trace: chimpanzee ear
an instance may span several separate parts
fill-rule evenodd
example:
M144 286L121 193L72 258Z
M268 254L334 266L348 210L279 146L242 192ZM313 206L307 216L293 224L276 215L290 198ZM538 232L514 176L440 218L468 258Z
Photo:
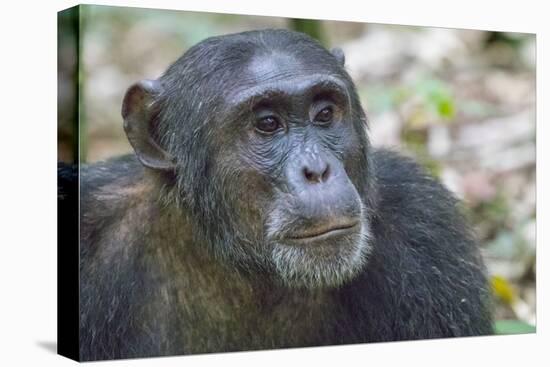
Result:
M338 47L334 47L336 48L331 49L331 52L341 66L344 66L345 62L345 57L344 53L342 49Z
M157 113L157 106L155 102L162 89L160 82L155 80L143 80L129 87L125 95L122 106L122 116L124 120L124 129L130 143L134 149L137 156L141 163L146 166L154 169L165 170L171 170L175 167L172 157L156 142L154 137L155 125L155 120Z

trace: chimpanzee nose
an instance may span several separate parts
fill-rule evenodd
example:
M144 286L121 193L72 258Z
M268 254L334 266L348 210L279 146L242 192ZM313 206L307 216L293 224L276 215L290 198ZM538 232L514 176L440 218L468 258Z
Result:
M317 159L307 163L302 170L304 176L307 182L313 184L325 182L327 181L330 175L330 168L329 164L325 161L321 159Z

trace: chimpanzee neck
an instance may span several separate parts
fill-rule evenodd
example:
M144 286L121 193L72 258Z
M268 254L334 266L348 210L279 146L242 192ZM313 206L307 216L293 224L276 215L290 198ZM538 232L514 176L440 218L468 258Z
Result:
M261 275L242 274L233 266L209 253L205 247L193 241L192 225L179 208L159 208L160 215L154 222L147 235L152 241L147 243L154 248L154 260L148 262L149 271L156 276L158 293L165 297L150 300L152 310L164 309L168 314L177 316L170 318L172 325L166 325L166 329L177 328L186 353L195 353L294 346L322 345L325 340L332 340L336 324L327 319L327 315L337 314L337 304L333 299L333 291L320 289L316 290L287 288ZM175 229L178 234L179 242L162 241L162 233L174 233Z

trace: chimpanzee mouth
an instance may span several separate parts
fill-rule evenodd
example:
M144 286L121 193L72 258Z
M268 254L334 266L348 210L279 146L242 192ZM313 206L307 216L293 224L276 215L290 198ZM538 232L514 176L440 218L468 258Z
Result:
M307 243L320 241L328 239L334 237L341 236L353 231L359 227L360 221L354 221L352 222L340 222L335 224L333 223L326 225L315 227L299 233L291 234L285 239L289 240L295 243Z

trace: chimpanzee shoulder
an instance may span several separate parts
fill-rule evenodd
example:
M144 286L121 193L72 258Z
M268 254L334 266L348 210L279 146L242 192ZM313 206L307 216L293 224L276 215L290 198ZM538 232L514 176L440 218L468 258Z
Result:
M157 206L150 203L158 203L158 190L151 186L150 176L133 154L91 164L83 164L80 171L80 198L82 211L80 217L80 328L85 331L80 334L80 357L84 360L105 359L154 355L163 350L161 344L163 340L148 335L144 330L159 336L164 325L159 322L150 325L146 322L136 322L135 320L147 319L144 315L147 311L146 306L152 299L159 299L156 283L159 277L154 254L154 244L147 239L153 218L158 216ZM162 319L172 323L171 315Z
M390 150L379 149L372 152L378 193L377 216L384 224L388 226L387 230L397 230L418 247L427 246L434 246L428 239L435 238L448 238L450 243L458 239L462 239L453 246L459 253L463 251L470 252L465 246L476 243L462 213L460 202L444 186L413 159Z
M475 240L461 212L459 203L449 191L412 159L384 149L372 151L379 198L372 224L372 232L376 243L364 273L342 289L344 303L351 315L361 315L360 322L353 322L353 327L359 329L358 333L368 334L362 338L373 341L402 340L492 334L491 300L487 287L486 272Z
M99 243L103 243L104 248L110 241L105 242L104 236L111 233L115 229L136 209L136 205L140 203L147 195L140 195L139 191L143 189L145 185L146 171L134 155L128 155L90 164L82 164L80 170L80 205L83 209L80 216L81 248L84 262L88 261L89 250L97 251Z

